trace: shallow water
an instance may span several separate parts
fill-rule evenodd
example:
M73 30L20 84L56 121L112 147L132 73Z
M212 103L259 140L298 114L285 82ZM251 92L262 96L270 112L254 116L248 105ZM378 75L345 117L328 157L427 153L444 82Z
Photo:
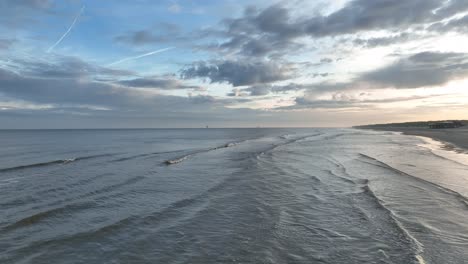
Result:
M417 137L400 135L395 133L340 129L157 129L151 130L74 130L0 131L0 263L465 263L468 257L468 166L448 152Z

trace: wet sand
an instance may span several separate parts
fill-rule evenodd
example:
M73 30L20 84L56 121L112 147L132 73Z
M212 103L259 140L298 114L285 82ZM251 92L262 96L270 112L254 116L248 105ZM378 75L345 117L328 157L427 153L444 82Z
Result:
M385 128L372 128L375 130L388 131L392 131L401 132L408 135L412 135L428 137L442 142L449 143L447 146L448 148L453 147L457 147L468 151L468 127L464 127L451 129L434 129L415 127L387 127Z

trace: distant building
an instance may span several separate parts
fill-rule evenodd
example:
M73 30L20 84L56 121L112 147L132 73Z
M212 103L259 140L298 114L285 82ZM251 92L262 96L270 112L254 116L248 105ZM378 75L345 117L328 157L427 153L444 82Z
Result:
M431 123L429 124L429 128L434 129L438 129L453 128L457 128L463 126L463 123L462 123L458 121L442 121L444 122L439 122Z

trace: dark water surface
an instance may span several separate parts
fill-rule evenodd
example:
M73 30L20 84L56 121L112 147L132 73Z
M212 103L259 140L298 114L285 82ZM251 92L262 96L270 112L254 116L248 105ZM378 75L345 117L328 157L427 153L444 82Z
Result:
M392 133L339 129L163 129L159 130L74 130L0 131L0 263L340 263L468 263L468 166L419 138Z

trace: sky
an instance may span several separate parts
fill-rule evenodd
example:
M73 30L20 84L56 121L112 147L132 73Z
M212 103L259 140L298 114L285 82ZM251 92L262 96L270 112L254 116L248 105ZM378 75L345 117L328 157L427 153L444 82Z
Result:
M468 0L292 0L288 1L204 0L0 0L0 129L33 128L111 128L226 127L346 127L363 124L425 120L468 119Z

